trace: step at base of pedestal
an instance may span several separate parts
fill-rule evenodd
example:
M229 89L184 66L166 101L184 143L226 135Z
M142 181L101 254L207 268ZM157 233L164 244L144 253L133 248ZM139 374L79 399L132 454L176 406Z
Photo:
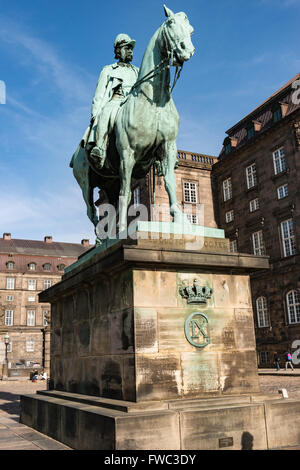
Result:
M263 395L194 400L144 403L132 403L95 397L56 391L49 391L33 395L21 396L21 422L75 449L82 450L214 450L226 448L236 450L249 448L258 449L266 449L300 444L299 436L297 430L300 426L300 401L269 396L267 400Z

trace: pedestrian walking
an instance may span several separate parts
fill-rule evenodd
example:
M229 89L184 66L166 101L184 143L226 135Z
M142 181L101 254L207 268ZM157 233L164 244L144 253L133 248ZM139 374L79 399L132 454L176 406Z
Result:
M285 354L285 367L286 371L289 365L290 366L292 370L293 372L294 370L294 368L292 364L292 356L290 352L288 350Z
M274 355L274 360L277 371L281 370L280 369L280 362L279 364L280 358L280 353L279 355L276 351Z

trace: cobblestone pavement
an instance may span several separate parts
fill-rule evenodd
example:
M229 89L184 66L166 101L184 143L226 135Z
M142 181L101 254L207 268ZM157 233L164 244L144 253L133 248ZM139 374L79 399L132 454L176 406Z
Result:
M68 447L36 431L29 427L19 423L20 405L20 395L27 394L33 394L38 390L42 390L46 389L46 385L45 381L32 382L30 380L26 381L0 381L0 450L70 450Z
M39 390L46 390L46 384L43 380L35 383L29 381L0 381L0 450L71 450L70 448L36 431L31 428L19 423L20 405L20 395L27 394L32 394ZM259 378L262 394L278 394L278 390L284 388L286 389L290 398L295 398L300 400L300 376L273 376L262 375ZM300 446L287 448L283 450L300 450Z

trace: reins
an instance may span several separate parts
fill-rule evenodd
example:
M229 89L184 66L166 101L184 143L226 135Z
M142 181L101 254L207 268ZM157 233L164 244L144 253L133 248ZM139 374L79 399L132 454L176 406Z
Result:
M131 91L135 89L144 82L152 78L161 73L165 70L170 68L172 65L174 54L174 48L171 48L171 51L166 51L168 52L168 56L160 61L157 65L140 79L132 86ZM182 65L176 67L173 84L170 88L171 94L180 76L183 67L183 63ZM167 35L163 27L162 31L166 43L168 43Z

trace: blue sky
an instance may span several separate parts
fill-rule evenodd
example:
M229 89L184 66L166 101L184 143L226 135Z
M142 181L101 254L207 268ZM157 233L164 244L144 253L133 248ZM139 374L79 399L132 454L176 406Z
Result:
M92 227L85 213L85 208L79 189L68 163L90 119L91 102L99 73L103 66L114 62L113 42L117 33L124 32L136 39L133 64L139 66L148 41L164 20L163 1L157 0L142 1L134 0L108 2L100 0L0 0L0 79L6 83L7 100L5 105L0 105L0 233L11 232L14 238L43 239L44 235L52 235L54 240L78 242L83 238L94 239ZM300 13L300 0L170 0L165 4L176 12L184 10L195 30L193 38L196 53L184 67L173 94L181 120L177 143L179 148L218 156L227 129L248 113L300 71L299 27Z

